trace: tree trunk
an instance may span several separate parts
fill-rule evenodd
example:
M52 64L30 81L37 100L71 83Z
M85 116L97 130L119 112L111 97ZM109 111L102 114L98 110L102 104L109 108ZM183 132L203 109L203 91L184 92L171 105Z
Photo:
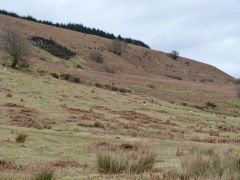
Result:
M14 57L14 59L11 67L14 68L15 68L18 62L18 58Z

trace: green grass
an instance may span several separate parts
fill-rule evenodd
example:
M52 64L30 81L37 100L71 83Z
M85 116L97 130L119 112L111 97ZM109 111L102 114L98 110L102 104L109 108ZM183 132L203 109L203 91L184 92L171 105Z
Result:
M11 69L4 71L0 68L1 78L1 87L9 89L11 92L0 91L0 141L1 145L0 152L0 159L10 159L21 165L26 165L48 161L63 160L68 160L70 159L82 164L87 163L89 168L76 168L56 169L54 175L56 179L82 179L90 177L95 177L99 179L104 179L112 177L98 171L98 157L105 158L106 154L104 152L98 156L93 152L86 151L86 147L90 144L96 141L103 141L121 143L134 143L139 141L156 149L156 158L150 168L141 168L138 170L137 164L141 166L141 158L133 161L127 155L123 161L123 166L126 167L122 172L123 180L125 175L139 173L148 169L147 176L152 173L160 175L174 167L181 168L181 159L175 155L178 147L185 147L194 144L190 139L194 137L207 138L210 136L208 131L219 131L219 139L226 135L230 138L239 138L239 130L227 132L217 128L220 121L225 121L236 127L239 118L230 116L223 117L215 114L198 110L188 106L182 106L181 103L171 104L158 98L154 98L146 94L130 93L124 94L81 84L76 84L53 78L49 75L40 76L36 73L28 73ZM38 113L36 117L36 121L47 118L56 122L56 124L52 124L50 129L37 129L33 127L19 127L11 123L12 116L22 109L2 106L7 103L14 103L29 108L35 109ZM18 132L23 132L29 135L24 144L15 143ZM145 115L151 120L142 119L133 114L130 120L121 115L127 112L133 112ZM31 176L31 174L7 170L6 173L14 177L20 177ZM73 108L88 112L89 113L77 112L71 112L66 108ZM224 149L229 144L219 144L216 149ZM239 153L239 146L231 144L235 151ZM167 122L175 123L177 127L160 123ZM202 133L194 131L201 128L207 131ZM126 166L126 161L131 162L132 169ZM181 129L184 133L172 130L172 128ZM115 154L118 160L125 155ZM153 90L161 90L161 86L157 85ZM232 105L238 106L238 102L228 102ZM149 127L151 125L160 125L160 128ZM219 109L227 104L218 104ZM175 91L185 91L181 89L171 89ZM13 97L5 97L9 92ZM147 102L145 107L142 103L143 100ZM110 152L111 157L116 157ZM131 128L127 128L123 125L127 125ZM148 88L144 83L144 88ZM102 108L96 108L97 105ZM80 124L84 122L87 124Z

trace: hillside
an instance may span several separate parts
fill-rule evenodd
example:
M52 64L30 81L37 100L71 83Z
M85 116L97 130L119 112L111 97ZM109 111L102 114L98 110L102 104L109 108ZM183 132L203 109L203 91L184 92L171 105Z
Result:
M43 166L54 168L56 179L160 179L167 172L172 169L181 169L181 158L185 157L186 148L200 143L204 147L214 147L218 150L223 150L230 146L233 152L239 152L239 135L240 129L238 124L240 111L240 103L237 96L235 79L215 67L196 61L181 57L175 60L165 53L129 44L124 45L123 53L119 56L109 51L112 41L107 39L11 17L0 14L0 26L1 32L6 27L17 28L25 38L37 37L52 40L77 54L67 60L55 56L35 45L30 45L31 53L26 59L30 67L13 69L8 66L0 66L0 179L6 176L15 179L28 179ZM145 153L151 149L157 154L154 164L150 171L143 174L120 173L120 175L109 174L103 171L97 164L97 156L101 153L134 153L142 155L141 147ZM96 63L91 57L91 52L97 52L102 54L103 63ZM26 143L18 143L14 140L19 133L27 134ZM0 62L9 65L10 59L4 51L0 53ZM183 80L175 79L179 76Z

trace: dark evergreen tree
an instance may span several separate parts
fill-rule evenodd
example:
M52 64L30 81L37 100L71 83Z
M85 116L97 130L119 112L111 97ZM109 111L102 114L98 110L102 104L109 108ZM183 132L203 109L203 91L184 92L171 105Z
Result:
M124 38L120 35L117 37L114 36L114 34L111 34L95 28L92 28L86 27L81 24L67 23L69 24L57 23L53 23L49 21L43 20L38 20L29 15L27 16L20 16L13 12L9 12L4 10L0 10L0 14L6 15L23 19L29 20L31 21L49 25L57 27L59 27L75 31L98 36L110 39L117 39L124 42L140 46L148 48L150 48L148 45L141 41L132 39L130 38Z

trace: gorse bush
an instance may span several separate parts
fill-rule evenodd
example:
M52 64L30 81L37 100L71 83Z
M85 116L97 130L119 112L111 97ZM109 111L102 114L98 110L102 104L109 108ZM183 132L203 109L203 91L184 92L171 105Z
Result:
M97 165L100 171L101 171L105 173L124 173L122 172L133 174L138 174L149 170L154 166L156 155L154 152L148 151L118 151L114 152L101 152L97 154Z
M179 171L173 170L165 175L165 179L188 180L192 179L197 180L203 179L232 180L240 180L240 156L237 154L229 150L227 151L218 151L214 148L207 148L200 146L196 146L191 148L190 147L188 154L185 155L181 161L181 168Z

